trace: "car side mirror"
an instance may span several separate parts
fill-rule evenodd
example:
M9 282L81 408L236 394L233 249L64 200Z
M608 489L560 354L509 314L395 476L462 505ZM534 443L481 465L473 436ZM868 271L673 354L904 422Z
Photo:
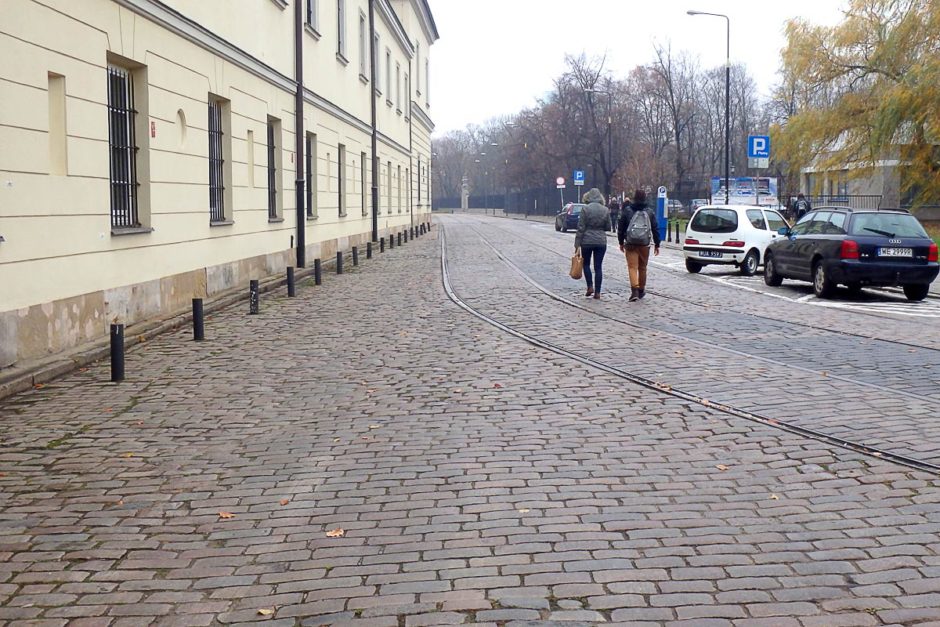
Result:
M789 231L790 231L788 227L781 227L777 230L777 234L785 236L789 235Z

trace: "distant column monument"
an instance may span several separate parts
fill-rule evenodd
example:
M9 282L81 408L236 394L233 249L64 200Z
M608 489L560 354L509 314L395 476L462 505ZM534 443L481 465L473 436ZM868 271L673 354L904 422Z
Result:
M469 188L468 181L465 175L462 180L461 187L461 210L466 212L469 208Z

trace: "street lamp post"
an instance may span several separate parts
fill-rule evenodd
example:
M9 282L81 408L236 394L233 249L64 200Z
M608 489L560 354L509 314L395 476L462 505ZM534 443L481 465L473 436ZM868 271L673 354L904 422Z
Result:
M724 172L725 176L726 204L729 204L730 184L730 78L730 18L724 14L713 13L691 10L686 13L691 16L702 15L720 17L726 19L726 69L725 76L726 80L725 99L725 123L726 127L725 136L725 163Z
M605 94L607 97L608 110L607 121L607 141L608 145L607 166L612 176L612 135L611 131L612 115L612 96L610 91L598 90L591 88L584 88L585 93L592 93ZM610 175L605 178L605 196L609 198L611 192Z

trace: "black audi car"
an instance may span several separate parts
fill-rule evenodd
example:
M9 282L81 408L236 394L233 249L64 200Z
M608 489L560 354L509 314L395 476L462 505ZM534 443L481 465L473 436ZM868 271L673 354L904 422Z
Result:
M811 281L816 295L821 298L829 298L840 284L856 292L865 286L900 286L909 300L922 300L927 296L930 284L940 272L938 261L938 247L915 217L905 210L858 210L842 207L820 207L808 213L793 226L781 228L778 232L786 236L771 243L766 252L764 278L766 285L779 286L784 278Z

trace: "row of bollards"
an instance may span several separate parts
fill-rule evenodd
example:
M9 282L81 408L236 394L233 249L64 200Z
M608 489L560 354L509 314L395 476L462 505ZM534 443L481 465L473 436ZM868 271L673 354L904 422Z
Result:
M124 324L111 324L110 338L111 382L122 382L125 377L125 345L124 338L125 328ZM387 236L389 249L394 249L396 242L399 246L431 231L431 223L427 222ZM204 304L202 298L192 298L193 341L205 341L205 332ZM260 311L260 281L252 278L249 282L249 315L258 315ZM287 267L287 297L296 297L295 267ZM314 261L314 279L317 286L322 284L322 261L317 257ZM344 274L344 257L342 252L336 252L336 274ZM359 248L353 245L351 252L353 266L359 266ZM373 242L366 243L366 259L373 259ZM386 241L382 236L379 240L379 252L384 254ZM676 228L676 237L678 242L678 222Z
M681 243L681 237L680 230L681 226L680 221L677 219L667 221L667 242ZM673 225L675 229L675 239L673 239Z

